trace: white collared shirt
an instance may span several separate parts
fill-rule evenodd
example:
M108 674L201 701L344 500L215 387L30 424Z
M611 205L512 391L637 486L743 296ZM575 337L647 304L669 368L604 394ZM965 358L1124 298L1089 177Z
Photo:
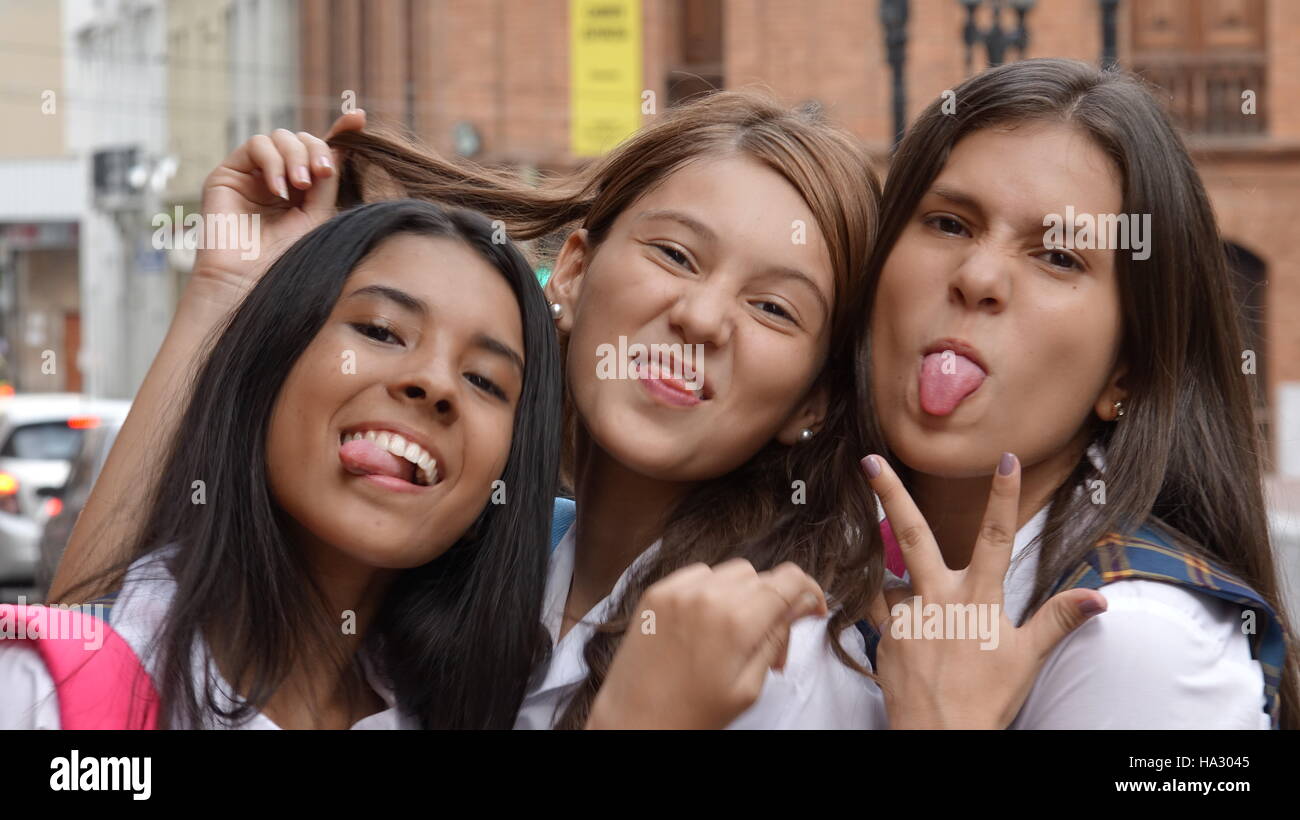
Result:
M161 630L176 586L162 560L169 552L168 548L142 558L130 567L112 611L110 626L131 648L156 681L157 659L153 644ZM59 707L54 683L38 653L24 641L0 641L0 729L60 729ZM385 710L363 718L352 725L351 729L418 729L418 720L400 712L390 688L364 656L361 661L368 681L388 706ZM232 705L231 690L208 655L205 643L199 637L195 649L195 682L202 681L202 664L206 661L225 709ZM215 715L198 728L279 729L275 723L259 711L239 726L229 726L218 722Z
M884 725L884 705L880 691L871 680L848 668L836 657L827 641L828 617L804 617L792 626L784 672L769 671L759 699L727 728L792 728L811 729L870 728ZM572 525L551 555L544 601L543 622L551 637L553 649L549 662L538 670L522 704L515 729L551 729L588 671L582 652L584 645L620 598L632 576L658 550L658 542L642 553L621 576L611 592L557 641L573 574L576 544L575 529ZM855 661L869 669L863 638L854 626L839 635L841 645Z
M1011 729L1198 728L1269 729L1269 717L1263 710L1263 668L1252 658L1237 605L1170 583L1133 579L1102 586L1109 608L1065 638L1045 663ZM727 728L888 728L887 716L878 686L839 663L825 642L827 618L804 618L792 628L786 672L769 672L760 699ZM575 541L572 526L551 556L542 618L555 647L549 664L540 669L522 704L515 728L550 728L587 672L581 649L622 593L633 572L658 548L652 545L620 578L613 591L556 643L573 572ZM1048 516L1046 506L1016 533L1011 565L1004 582L1004 609L1009 620L1016 623L1031 598L1039 554L1037 540ZM839 638L853 659L867 666L860 634L849 628Z
M1172 583L1131 578L1100 587L1109 607L1065 638L1048 658L1011 729L1269 729L1270 721L1264 710L1264 679L1261 664L1251 657L1249 639L1243 630L1240 606ZM1046 506L1016 533L1011 566L1004 582L1005 615L1015 624L1023 613L1032 594L1039 557L1038 539L1050 510Z

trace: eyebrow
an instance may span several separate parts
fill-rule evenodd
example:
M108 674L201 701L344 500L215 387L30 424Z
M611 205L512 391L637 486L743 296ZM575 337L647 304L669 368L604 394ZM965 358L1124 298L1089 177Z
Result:
M936 184L931 186L928 193L953 203L959 206L964 207L983 215L984 211L979 202L975 197L955 188L944 185Z
M928 193L951 202L959 207L963 207L975 213L982 219L986 219L987 215L977 198L958 189L943 185L936 184L931 187ZM1027 216L1018 230L1025 236L1042 235L1044 223L1041 218Z
M345 299L367 296L372 296L388 300L424 318L431 314L428 304L423 300L399 289L383 285L375 284L362 287L347 295ZM510 346L485 333L477 333L472 340L472 346L506 359L522 374L525 370L523 357Z
M486 334L475 334L473 341L474 346L488 352L505 358L522 374L524 370L524 362L521 356L512 348L508 345Z
M656 209L643 212L637 217L638 221L660 219L678 222L699 235L708 242L716 242L717 234L701 221L681 211L669 209Z
M388 300L409 311L419 314L423 317L430 315L429 305L422 300L397 288L376 284L362 287L347 295L345 299L363 296L374 296Z

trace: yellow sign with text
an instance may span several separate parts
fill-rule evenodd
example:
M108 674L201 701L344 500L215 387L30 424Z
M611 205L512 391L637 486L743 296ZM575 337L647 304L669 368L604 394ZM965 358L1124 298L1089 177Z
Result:
M589 157L601 155L640 128L643 85L642 78L642 21L640 0L569 0L571 150L575 156Z

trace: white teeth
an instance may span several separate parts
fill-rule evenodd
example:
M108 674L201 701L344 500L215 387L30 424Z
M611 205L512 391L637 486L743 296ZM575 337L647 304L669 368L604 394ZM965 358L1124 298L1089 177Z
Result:
M416 482L427 486L435 483L437 478L437 461L416 442L406 440L403 436L385 431L376 431L372 430L344 435L342 439L344 443L363 439L371 441L379 448L408 461L417 467Z
M396 434L391 434L387 443L387 450L392 454L401 457L405 454L407 442L403 436Z

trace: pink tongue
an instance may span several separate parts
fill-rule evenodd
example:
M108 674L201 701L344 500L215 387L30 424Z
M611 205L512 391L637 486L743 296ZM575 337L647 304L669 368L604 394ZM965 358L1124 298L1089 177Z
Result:
M348 472L359 475L373 474L390 476L409 481L413 478L413 465L408 461L379 448L373 441L361 439L344 443L339 450L340 461Z
M945 351L925 355L919 378L921 405L926 413L941 416L952 413L961 401L980 386L986 375L980 367L965 357L950 351Z

